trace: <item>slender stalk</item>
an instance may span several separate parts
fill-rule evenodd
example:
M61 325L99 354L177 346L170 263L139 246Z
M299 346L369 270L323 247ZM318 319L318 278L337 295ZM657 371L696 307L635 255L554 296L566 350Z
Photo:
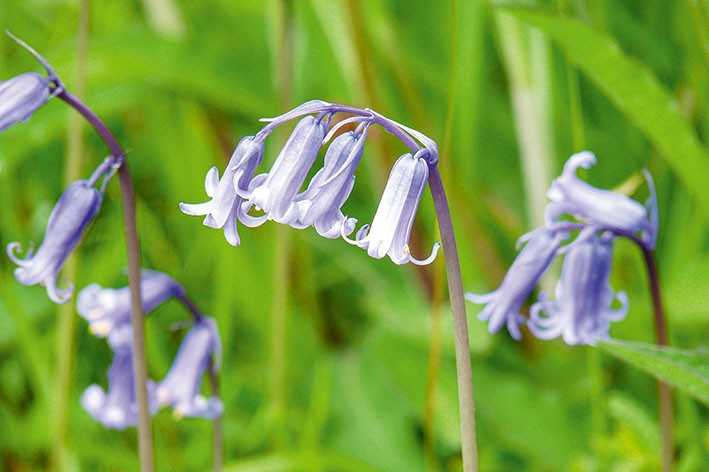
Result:
M641 245L642 250L648 274L648 279L653 307L656 344L660 346L669 346L667 322L662 301L658 272L654 252ZM661 426L662 460L662 471L667 472L673 469L673 413L672 394L670 386L664 382L658 380L657 384L660 422Z
M51 455L53 470L64 471L67 463L68 409L70 402L75 352L75 324L74 307L70 304L63 304L58 306L57 363L55 393L54 440ZM84 94L86 83L86 66L90 13L90 0L81 0L77 33L76 72L76 90L79 95ZM81 121L77 115L71 115L67 140L67 157L65 179L67 185L80 178L80 174L83 157L83 145ZM64 267L64 274L68 280L76 280L78 269L78 253L73 253L68 259Z
M461 437L461 445L463 460L463 469L467 472L477 471L478 467L477 448L475 426L475 411L467 320L458 252L447 200L438 169L435 164L429 164L429 183L438 221L447 270L449 294L454 321L455 343Z
M133 371L136 397L138 408L138 431L140 464L142 472L152 472L154 467L152 434L147 399L147 369L145 351L144 321L140 283L140 252L136 224L135 194L127 163L124 159L125 153L116 139L100 118L77 98L65 90L56 96L81 114L94 128L106 145L120 167L118 171L123 203L125 240L128 260L128 273L131 298L132 346L133 350Z

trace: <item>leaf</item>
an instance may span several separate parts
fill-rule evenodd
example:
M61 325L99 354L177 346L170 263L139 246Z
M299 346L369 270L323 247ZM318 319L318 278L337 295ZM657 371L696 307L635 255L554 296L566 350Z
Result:
M610 36L593 29L581 21L518 9L504 9L521 20L540 29L562 48L571 62L580 68L625 115L640 129L659 151L670 167L679 177L691 194L699 201L705 216L709 216L709 194L706 190L706 177L709 173L709 154L699 141L691 127L683 118L674 99L646 66L625 54Z
M600 348L609 353L648 373L705 403L709 405L709 351L703 349L691 351L665 347L658 347L653 345L633 342L607 341L599 344Z

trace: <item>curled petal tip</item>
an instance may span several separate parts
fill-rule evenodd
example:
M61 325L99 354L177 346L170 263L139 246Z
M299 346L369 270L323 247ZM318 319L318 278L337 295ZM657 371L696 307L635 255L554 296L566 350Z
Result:
M409 255L409 261L416 265L422 266L427 265L433 262L437 256L437 254L441 246L439 242L435 242L433 246L430 255L426 259L420 260L410 255L408 245L406 246L406 250Z

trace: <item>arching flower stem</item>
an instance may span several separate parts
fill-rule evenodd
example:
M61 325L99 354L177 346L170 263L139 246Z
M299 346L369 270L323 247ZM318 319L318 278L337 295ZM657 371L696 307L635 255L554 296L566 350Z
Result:
M147 369L145 351L144 319L141 300L140 251L136 225L135 194L127 163L124 159L125 153L115 137L101 119L79 99L62 87L57 97L79 112L96 131L109 150L115 164L121 165L118 170L123 203L124 229L128 262L128 274L131 297L131 310L133 365L133 372L138 410L138 434L141 472L152 472L154 468L153 447L147 389Z
M458 251L449 210L448 202L437 165L429 163L429 183L438 221L447 272L448 287L454 323L457 379L458 388L461 442L463 461L463 469L467 472L478 470L478 465L473 387L468 328Z
M599 227L598 231L608 231L618 236L623 237L633 242L641 252L646 268L648 279L648 283L653 309L653 319L655 334L655 341L658 346L669 346L668 325L663 303L658 270L656 261L654 245L632 233L614 228L605 228ZM673 402L671 388L667 383L657 380L657 388L662 450L662 471L671 471L673 460ZM554 229L567 230L578 230L582 231L590 226L582 223L562 222L554 225Z

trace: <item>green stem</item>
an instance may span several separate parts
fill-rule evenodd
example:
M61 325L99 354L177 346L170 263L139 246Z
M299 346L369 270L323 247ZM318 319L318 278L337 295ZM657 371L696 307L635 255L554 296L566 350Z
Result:
M660 346L669 346L669 339L667 321L662 300L659 278L654 252L644 246L640 246L643 253L644 260L647 268L649 286L653 308L656 344ZM673 439L673 415L672 392L670 386L664 382L658 380L657 384L660 422L661 426L662 458L662 471L667 472L672 471L674 454Z
M438 221L447 270L448 287L454 324L456 363L458 390L462 454L464 472L478 471L478 461L475 418L475 407L473 393L473 385L467 320L459 257L451 217L445 192L437 165L429 165L429 183Z
M73 367L75 355L75 325L74 306L70 304L58 305L57 359L55 392L54 431L54 438L51 456L53 470L62 471L66 469L67 461L68 414L73 376ZM86 67L90 14L90 0L81 0L77 36L76 69L76 91L79 97L85 93L86 83ZM82 122L79 116L72 114L69 121L65 183L69 184L80 178L83 155ZM67 260L63 269L65 277L69 280L77 280L78 254L74 253Z

